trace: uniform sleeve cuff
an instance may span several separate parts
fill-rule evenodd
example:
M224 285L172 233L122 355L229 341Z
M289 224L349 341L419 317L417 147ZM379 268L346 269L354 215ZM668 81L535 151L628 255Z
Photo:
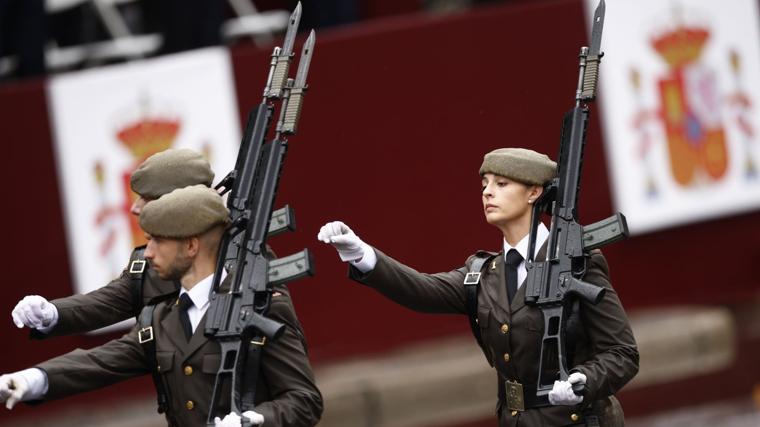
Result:
M361 259L352 261L350 261L351 265L352 265L362 273L366 273L374 269L376 265L377 261L377 256L374 249L369 245L363 242L363 251L364 253Z
M54 329L57 324L59 319L59 315L57 307L52 302L48 302L52 307L52 314L47 326L44 327L34 328L38 331L43 334L47 334Z
M38 368L31 368L18 372L18 375L25 379L29 387L23 398L24 401L37 400L44 397L48 390L48 382L46 373Z

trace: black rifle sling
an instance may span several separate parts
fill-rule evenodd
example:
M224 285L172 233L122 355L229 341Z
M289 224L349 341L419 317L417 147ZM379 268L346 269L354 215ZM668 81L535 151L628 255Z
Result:
M483 342L482 337L477 318L478 294L482 267L495 256L493 255L483 258L477 257L471 262L470 271L465 275L464 284L466 300L466 306L470 327L477 342L483 351L489 363L493 366L489 353L486 349Z
M255 403L255 395L259 378L259 372L262 353L267 342L266 338L263 334L257 333L251 339L248 348L244 374L244 385L241 400L243 410L253 410ZM266 299L266 304L260 314L267 316L271 303L271 294L262 293L261 295ZM274 255L270 253L271 249L267 247L267 257L270 261Z
M259 368L263 349L266 343L266 338L257 334L251 341L249 345L245 367L244 378L244 392L242 396L242 406L244 410L250 410L254 409L255 399L255 394L259 377Z
M158 408L158 413L164 413L171 426L177 425L169 409L169 397L166 387L158 370L158 365L156 355L156 344L152 324L156 305L148 305L143 307L138 317L138 339L143 348L156 391Z
M140 311L143 304L143 284L146 271L148 266L144 258L145 245L135 248L130 259L129 267L128 267L130 275L130 284L132 295L132 302L133 312L136 317L141 313Z

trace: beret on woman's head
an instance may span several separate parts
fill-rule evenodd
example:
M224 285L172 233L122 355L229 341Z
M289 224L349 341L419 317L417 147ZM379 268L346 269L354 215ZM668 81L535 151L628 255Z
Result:
M542 185L552 179L556 173L557 164L547 156L532 150L520 148L501 148L490 152L485 155L479 172L481 176L487 173L491 173L502 176L523 183L531 185Z

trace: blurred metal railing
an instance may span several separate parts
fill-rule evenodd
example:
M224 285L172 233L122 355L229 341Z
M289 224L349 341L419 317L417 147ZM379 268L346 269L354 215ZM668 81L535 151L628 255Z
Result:
M48 42L44 54L47 72L61 71L83 66L89 67L115 61L140 59L157 54L163 43L163 36L157 33L151 34L136 34L131 30L120 8L138 0L45 0L45 12L49 17L81 7L91 5L95 15L105 30L106 40L95 41L69 46L60 46L52 39ZM285 10L276 10L259 12L251 0L227 0L235 15L221 24L220 33L224 42L230 43L249 36L255 44L264 45L273 43L273 35L287 28L289 12ZM10 75L16 68L19 60L14 56L0 57L0 77Z

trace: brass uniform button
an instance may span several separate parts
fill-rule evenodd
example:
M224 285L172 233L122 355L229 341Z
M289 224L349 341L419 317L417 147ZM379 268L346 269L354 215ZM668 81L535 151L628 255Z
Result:
M156 369L160 372L161 370L161 366L159 365L157 365Z
M509 362L510 360L510 355L507 353L505 353L503 357L505 362Z
M576 413L572 413L570 417L573 422L577 422L580 418Z
M193 410L194 408L194 402L190 400L186 402L185 406L187 410Z
M518 415L518 411L517 410L513 410L511 413L512 417L516 417Z
M503 324L500 329L503 334L506 334L509 330L509 326L507 324Z
M183 371L184 373L184 375L189 376L193 374L193 369L192 367L188 365L189 366L185 366Z

